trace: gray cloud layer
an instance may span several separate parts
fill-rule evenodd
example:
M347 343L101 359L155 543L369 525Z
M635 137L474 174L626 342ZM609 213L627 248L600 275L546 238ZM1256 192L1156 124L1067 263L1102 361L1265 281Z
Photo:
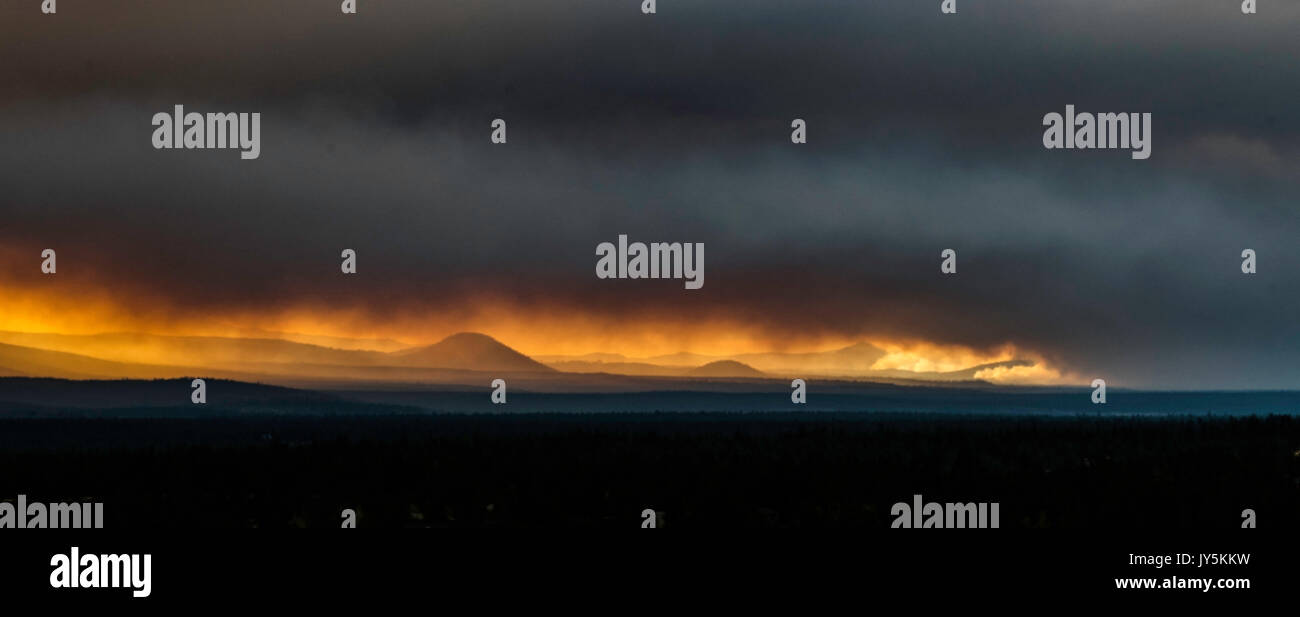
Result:
M187 307L244 307L309 296L358 303L380 316L396 303L450 310L472 289L629 316L687 311L736 317L772 331L913 336L980 347L1015 341L1081 373L1111 375L1123 383L1163 387L1295 387L1300 384L1300 202L1300 103L1300 5L1263 2L1259 15L1243 16L1234 2L959 2L958 17L939 16L938 2L660 2L658 15L643 16L636 2L361 2L360 15L343 18L334 2L62 2L57 18L6 6L0 28L1 243L18 246L58 244L95 262L109 281ZM644 240L703 241L707 247L706 289L690 295L675 285L606 285L594 278L594 246L620 233ZM257 111L263 114L262 159L246 163L233 152L153 151L149 117L176 104L194 111ZM1136 162L1120 151L1046 151L1041 146L1041 117L1070 103L1082 111L1154 113L1153 156ZM330 275L340 246L357 247L372 275L342 299ZM939 251L959 250L959 276L938 277ZM498 116L509 121L509 145L489 145L489 121ZM809 121L809 145L789 144L790 118ZM1239 252L1258 250L1260 274L1241 275Z

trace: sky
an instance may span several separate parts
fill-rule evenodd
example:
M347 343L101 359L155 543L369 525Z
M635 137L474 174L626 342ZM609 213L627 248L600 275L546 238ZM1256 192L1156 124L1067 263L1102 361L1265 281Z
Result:
M1300 4L1262 1L1257 15L1242 15L1237 2L1201 0L1008 2L959 0L957 16L940 15L938 0L847 2L659 1L656 15L642 15L639 1L436 2L359 0L359 14L345 17L332 0L199 2L60 0L57 16L41 15L37 1L0 6L0 330L225 334L255 329L431 342L461 330L481 331L530 354L813 351L872 340L930 368L1017 356L1040 362L1024 379L1182 389L1300 387L1300 39ZM1044 150L1042 117L1068 105L1090 112L1150 112L1153 118L1152 158L1134 161L1125 150ZM244 162L234 150L156 150L150 118L179 104L189 111L261 113L261 157ZM687 291L680 280L600 280L594 248L621 235L645 242L704 242L705 286ZM40 251L58 250L58 275L40 274ZM340 274L343 248L357 250L357 275ZM507 120L508 144L489 143L494 118ZM807 120L808 144L790 143L793 118ZM958 253L958 273L940 274L940 252ZM1240 252L1256 250L1258 273L1243 275Z

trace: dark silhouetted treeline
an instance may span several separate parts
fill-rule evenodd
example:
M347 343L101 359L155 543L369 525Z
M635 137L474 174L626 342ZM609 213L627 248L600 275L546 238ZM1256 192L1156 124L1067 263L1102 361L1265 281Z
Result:
M359 527L568 526L638 527L643 508L661 511L661 527L890 527L890 506L919 492L927 502L1000 502L1002 527L1231 529L1239 526L1242 509L1255 509L1260 527L1300 527L1300 424L1295 417L1146 419L826 413L428 415L331 417L252 416L197 419L0 419L0 500L26 494L30 501L103 501L107 527L336 527L344 508L357 510Z

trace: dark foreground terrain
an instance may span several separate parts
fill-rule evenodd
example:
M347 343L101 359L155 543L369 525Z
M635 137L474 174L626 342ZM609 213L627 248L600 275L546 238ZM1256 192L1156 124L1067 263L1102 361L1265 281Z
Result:
M890 506L920 493L927 502L1000 502L1002 527L1232 529L1240 526L1242 509L1256 510L1259 528L1300 528L1300 421L1291 416L1191 418L992 416L823 412L816 414L669 413L472 415L264 416L177 419L39 418L0 420L0 499L12 501L19 493L39 502L103 501L107 528L338 527L342 509L355 509L359 527L554 526L639 527L642 509L661 511L660 527L837 527L890 528Z

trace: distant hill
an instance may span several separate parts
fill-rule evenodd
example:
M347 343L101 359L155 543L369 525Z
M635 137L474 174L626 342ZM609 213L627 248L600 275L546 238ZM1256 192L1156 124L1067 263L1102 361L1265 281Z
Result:
M905 383L924 383L947 384L978 381L976 375L988 369L1034 366L1034 362L1026 360L1013 360L983 364L952 371L914 371L899 369L875 369L873 365L887 354L884 350L868 343L858 343L843 348L821 352L790 353L778 352L738 354L726 357L710 356L684 352L644 358L631 358L617 354L587 354L579 356L539 356L549 365L562 371L581 373L605 373L647 376L690 377L755 377L818 376L839 379L861 379Z
M536 360L549 365L560 363L569 363L567 362L594 364L605 363L609 364L624 363L630 362L628 358L621 354L596 352L579 355L536 355L532 357Z
M735 357L736 360L747 363L761 370L771 372L788 372L793 371L823 373L835 373L847 375L859 375L871 373L876 362L887 354L884 350L869 343L862 342L842 348L823 352L743 354Z
M513 372L555 372L555 370L524 355L486 335L478 333L457 333L433 345L394 352L390 355L401 360L401 366L415 366L431 368L451 368L463 370Z
M548 363L552 367L563 372L575 374L591 374L595 373L649 377L666 377L689 378L695 377L714 378L734 377L751 378L769 377L768 375L745 364L730 360L721 360L706 363L702 365L685 367L629 362L608 362L571 360Z
M717 377L721 378L750 377L759 378L766 377L766 374L740 362L729 360L723 360L706 364L688 371L686 375L694 377Z
M724 356L713 356L684 352L641 358L631 358L617 354L587 354L580 356L543 356L538 358L553 366L580 362L587 364L586 369L591 369L596 364L602 362L610 366L609 371L616 372L613 366L621 364L636 370L636 374L660 374L660 371L649 370L643 367L652 366L691 369L723 360L729 360L747 365L755 370L770 374L784 373L799 374L829 374L849 376L869 376L875 373L872 366L886 354L885 350L864 342L829 351L796 353L774 352L747 353Z
M412 348L411 344L391 339L358 338L340 337L260 330L249 330L240 332L237 336L250 338L271 339L277 339L335 349L371 351L389 352Z
M156 365L221 367L236 370L245 362L274 362L294 364L324 364L346 366L377 366L391 363L391 357L385 352L337 349L279 339L184 336L170 336L135 333L112 333L89 335L71 335L35 333L0 332L0 343L69 353L123 363L148 363ZM16 370L26 370L15 365Z
M684 376L692 367L685 367L667 366L644 363L604 361L568 360L547 362L547 365L559 371L571 373L603 373L623 375L673 377Z
M116 377L155 377L159 376L153 368L140 365L133 365L103 360L76 354L32 348L0 343L0 375L8 376L19 375L30 375L70 379L86 379Z
M219 372L234 373L276 375L345 375L350 371L372 374L375 370L432 368L509 373L555 371L481 333L457 333L433 345L390 352L333 348L284 340L255 338L189 337L126 333L88 335L0 332L0 369L11 375L28 375L79 379L102 378L154 378L192 374L195 366L209 373Z

